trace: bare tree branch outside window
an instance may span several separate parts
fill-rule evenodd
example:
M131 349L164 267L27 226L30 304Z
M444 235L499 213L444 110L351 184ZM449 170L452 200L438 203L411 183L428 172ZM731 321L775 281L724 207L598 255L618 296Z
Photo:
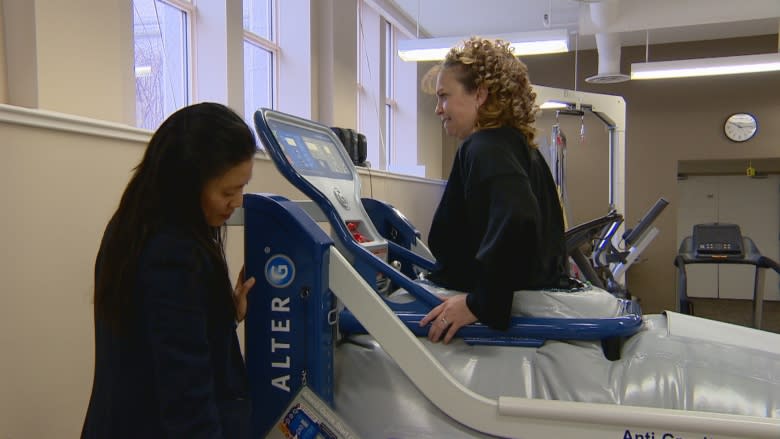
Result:
M188 104L187 77L187 56L186 13L164 2L157 0L134 0L134 37L136 92L136 119L138 127L155 130L164 119L175 110Z

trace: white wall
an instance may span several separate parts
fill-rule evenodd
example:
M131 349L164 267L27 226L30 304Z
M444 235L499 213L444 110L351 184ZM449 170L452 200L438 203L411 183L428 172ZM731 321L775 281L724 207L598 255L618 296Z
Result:
M141 158L149 132L89 119L0 105L0 186L0 205L4 206L0 226L6 233L0 258L0 277L3 281L0 297L0 390L0 438L61 438L79 436L91 389L94 357L92 304L94 259L106 223L115 209L133 168ZM404 211L426 238L432 215L431 205L441 197L443 182L395 176L373 170L371 177L362 174L363 195L385 200ZM281 177L269 160L257 157L248 192L273 192L295 200L303 196ZM239 227L229 229L227 253L233 279L243 263L243 241Z
M194 45L195 79L194 102L210 101L224 103L239 114L243 114L244 110L243 11L241 0L230 0L217 2L199 2L196 11L196 22L197 29L194 35L196 39Z
M277 2L278 6L279 39L278 43L283 50L279 60L279 71L284 73L279 75L278 91L280 98L276 108L281 111L306 118L312 118L313 108L313 77L312 73L313 41L317 36L312 35L312 21L311 0L283 0Z
M313 73L316 79L315 98L316 113L312 117L325 125L352 128L357 128L357 39L356 27L357 17L357 0L321 0L314 3L312 13L317 36L314 46Z

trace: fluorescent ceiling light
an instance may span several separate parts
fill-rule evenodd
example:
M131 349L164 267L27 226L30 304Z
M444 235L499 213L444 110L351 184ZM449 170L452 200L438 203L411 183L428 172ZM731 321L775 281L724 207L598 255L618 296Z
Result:
M728 57L693 59L674 61L639 63L633 63L631 67L631 79L654 79L720 75L775 71L780 70L780 54L776 53L771 54L749 55Z
M482 36L487 39L500 39L510 42L514 55L521 56L550 53L568 52L568 35L566 29L545 31L516 33ZM469 37L446 37L444 38L431 38L400 40L398 54L403 61L430 61L443 60L450 49L466 40Z
M152 67L150 66L136 66L135 69L135 75L137 78L150 76L152 72Z
M568 108L569 104L563 102L553 101L546 101L540 105L541 110L542 109L561 109Z

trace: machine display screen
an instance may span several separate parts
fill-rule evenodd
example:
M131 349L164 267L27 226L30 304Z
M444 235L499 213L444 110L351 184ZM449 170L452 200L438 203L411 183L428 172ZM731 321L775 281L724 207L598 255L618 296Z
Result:
M273 119L269 119L267 123L282 149L287 160L296 171L303 175L352 180L351 166L346 161L347 159L343 147L334 141L331 133Z

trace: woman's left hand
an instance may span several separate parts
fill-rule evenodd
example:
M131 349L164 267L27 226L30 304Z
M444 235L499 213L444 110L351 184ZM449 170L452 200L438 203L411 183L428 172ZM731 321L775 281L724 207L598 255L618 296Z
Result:
M247 296L250 290L255 283L255 279L254 277L244 280L245 267L242 267L233 294L233 300L236 311L236 318L237 322L241 322L245 319L247 310Z
M466 303L467 294L459 294L455 296L447 297L440 296L443 302L431 310L420 322L420 326L424 326L431 322L431 326L428 333L428 339L434 342L438 342L442 335L444 335L443 343L448 344L460 328L477 321L477 317L471 312Z

